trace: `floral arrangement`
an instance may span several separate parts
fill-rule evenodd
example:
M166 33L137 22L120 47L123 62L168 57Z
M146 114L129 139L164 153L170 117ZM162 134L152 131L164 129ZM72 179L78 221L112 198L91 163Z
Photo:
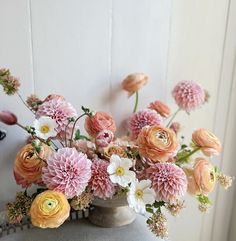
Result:
M192 134L191 144L185 144L184 137L180 136L181 124L173 121L179 111L191 112L205 104L209 98L208 93L197 83L193 81L183 81L177 84L172 91L172 95L178 107L177 111L172 114L170 108L159 100L150 103L146 109L137 111L138 105L138 91L149 82L148 76L142 73L132 74L123 80L122 87L128 93L129 97L135 95L135 104L133 112L127 121L127 135L122 137L116 136L116 126L115 121L111 115L100 111L94 112L84 107L79 115L75 108L60 95L51 94L43 100L32 94L25 102L19 93L20 81L12 75L8 69L0 69L0 84L7 95L18 95L25 105L35 117L35 121L31 125L23 126L14 114L8 111L0 111L0 121L8 125L16 125L29 134L28 142L16 155L13 171L16 183L24 188L23 192L17 193L15 202L7 204L7 215L11 223L19 223L25 215L29 215L33 225L43 228L57 228L68 218L71 208L77 210L83 210L89 207L94 198L111 199L116 195L126 195L128 205L138 213L147 215L147 223L151 231L159 237L165 238L168 234L165 209L175 216L185 207L183 199L187 192L195 198L199 204L199 211L206 212L211 205L208 195L213 191L217 181L226 189L232 184L233 178L225 175L211 163L211 157L220 154L222 147L218 138L211 132L202 128L195 130ZM85 117L84 125L87 135L81 134L81 125L80 120ZM38 186L37 190L30 194L32 185Z

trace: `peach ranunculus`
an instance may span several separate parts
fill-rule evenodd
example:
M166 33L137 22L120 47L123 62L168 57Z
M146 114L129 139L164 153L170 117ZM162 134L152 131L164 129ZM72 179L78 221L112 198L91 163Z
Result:
M30 210L30 214L31 220L33 225L42 228L56 228L63 224L65 220L69 217L70 211L70 206L64 194L61 193L56 191L47 190L37 195L32 204Z
M127 76L122 82L122 88L128 92L130 97L133 93L134 93L138 91L140 89L149 82L149 78L146 74L142 73L135 73Z
M143 128L140 133L137 141L139 146L140 152L141 155L146 158L150 159L150 161L154 162L154 163L159 161L161 162L165 162L176 153L176 150L178 146L176 135L173 130L156 125L152 126L148 126Z
M31 185L33 183L37 184L41 184L42 182L41 176L42 174L42 169L45 165L45 161L44 160L52 153L52 149L48 146L44 144L42 144L40 154L36 153L32 145L33 144L27 144L18 152L15 160L14 167L14 173L15 179L18 185L20 185L23 187L27 187Z
M214 168L212 164L208 161L204 159L200 158L196 158L195 163L193 169L185 168L184 170L186 174L188 181L188 192L193 195L206 194L212 192L214 188L216 180L216 176Z
M117 155L122 158L126 158L127 156L126 152L125 151L121 146L117 145L110 143L112 144L110 144L106 147L103 149L103 154L105 159L110 160L111 156L115 154L116 155Z
M162 102L157 100L157 101L150 103L149 107L147 108L154 110L158 113L163 117L167 118L170 114L170 109L167 105Z
M197 130L192 134L192 140L195 145L201 148L201 151L207 156L218 155L221 151L222 147L220 142L218 138L212 133L209 131L205 129L202 128Z
M103 112L96 112L96 114L95 115L91 117L87 117L85 121L85 128L88 133L90 136L95 138L101 131L105 130L109 130L113 132L113 134L116 130L116 127L115 122L112 116L107 113Z

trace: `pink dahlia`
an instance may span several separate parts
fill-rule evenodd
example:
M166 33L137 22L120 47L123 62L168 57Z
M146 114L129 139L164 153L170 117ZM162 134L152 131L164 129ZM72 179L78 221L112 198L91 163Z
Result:
M186 80L188 81L182 81L177 84L174 88L172 92L172 96L173 96L178 106L182 109L189 112L189 111L193 110L198 107L199 107L205 103L205 100L206 96L205 92L199 84L191 80Z
M36 114L37 119L38 118L42 116L48 116L55 120L57 124L57 126L56 130L61 138L65 138L65 131L66 127L68 124L68 118L74 117L78 116L76 111L72 105L61 98L53 98L53 99L46 101L41 105L40 105ZM69 135L71 132L73 124L71 123L67 128L67 134Z
M47 166L42 169L43 174L42 179L43 181L49 189L61 192L68 198L71 198L75 196L79 196L85 189L91 177L91 162L86 155L78 151L74 148L62 148L57 151L51 155L47 160Z
M151 166L147 169L147 176L152 182L152 187L155 191L157 196L157 200L172 203L174 203L181 197L186 193L187 187L187 179L185 174L183 170L179 167L174 164L168 163L158 163Z
M130 131L133 138L136 139L138 136L143 127L147 126L160 125L162 122L162 118L156 111L152 110L144 109L146 110L142 110L134 114L129 118L128 123L128 127Z
M111 181L109 175L107 171L107 166L108 168L109 163L103 160L97 158L93 160L92 169L92 176L90 182L91 188L93 192L94 196L98 197L102 199L112 198L115 192L115 186Z

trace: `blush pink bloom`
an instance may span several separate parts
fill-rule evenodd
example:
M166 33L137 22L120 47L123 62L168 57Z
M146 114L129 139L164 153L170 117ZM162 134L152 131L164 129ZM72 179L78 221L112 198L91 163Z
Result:
M15 125L17 123L17 119L16 115L15 115L12 113L8 111L1 111L0 114L0 122L1 122L7 125Z
M102 199L112 198L115 192L115 185L111 182L110 177L107 171L107 168L109 164L108 162L100 159L95 159L93 160L92 169L92 176L90 181L90 185L93 192L93 195Z
M108 130L104 130L100 132L99 133L96 137L95 140L96 145L99 147L107 147L112 141L114 137L114 133L112 131Z
M68 124L68 118L75 117L77 116L77 113L74 107L69 103L62 99L58 98L59 99L55 98L45 102L41 105L39 107L37 112L36 113L36 117L39 118L42 116L48 116L55 120L57 124L56 132L57 131L59 137L63 139L65 138L65 131L66 127ZM67 128L67 136L70 136L72 129L73 123L71 123Z
M136 113L135 113L129 118L128 123L128 128L131 133L132 137L135 139L137 138L143 127L147 126L160 125L162 124L162 117L157 113L155 111L146 109L147 110L142 110Z
M112 116L107 113L103 112L96 112L96 114L95 115L91 117L87 117L85 121L85 128L88 133L90 136L95 138L101 131L105 130L109 130L113 132L113 134L116 130L116 127L115 122Z
M61 148L55 153L50 156L47 160L47 166L43 168L43 172L42 179L43 181L49 189L61 192L68 198L72 198L75 196L79 196L86 188L91 177L91 162L86 155L78 151L74 148Z
M182 109L188 112L193 110L201 106L205 103L205 92L199 84L191 80L186 80L188 81L183 81L178 83L174 88L172 92L172 96L173 96L175 100L177 105Z
M154 110L162 116L166 118L170 115L170 109L167 105L162 102L157 100L157 101L150 103L149 107L147 108Z
M152 188L155 190L157 197L158 200L170 203L174 203L186 193L187 189L187 179L185 174L183 170L174 164L168 163L156 163L148 168L147 171L147 176L152 182Z

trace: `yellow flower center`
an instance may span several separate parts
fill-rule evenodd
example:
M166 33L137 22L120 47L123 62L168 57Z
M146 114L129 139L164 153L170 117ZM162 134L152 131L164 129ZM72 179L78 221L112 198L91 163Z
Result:
M140 190L136 190L135 195L137 199L142 199L143 195L143 190L139 189Z
M47 199L46 198L42 204L42 208L45 213L49 213L50 212L56 208L58 204L58 201L54 199L48 198Z
M124 168L122 167L118 167L116 170L116 175L119 176L123 176L125 172Z
M44 134L48 133L50 130L49 126L48 125L44 125L40 127L40 132Z

